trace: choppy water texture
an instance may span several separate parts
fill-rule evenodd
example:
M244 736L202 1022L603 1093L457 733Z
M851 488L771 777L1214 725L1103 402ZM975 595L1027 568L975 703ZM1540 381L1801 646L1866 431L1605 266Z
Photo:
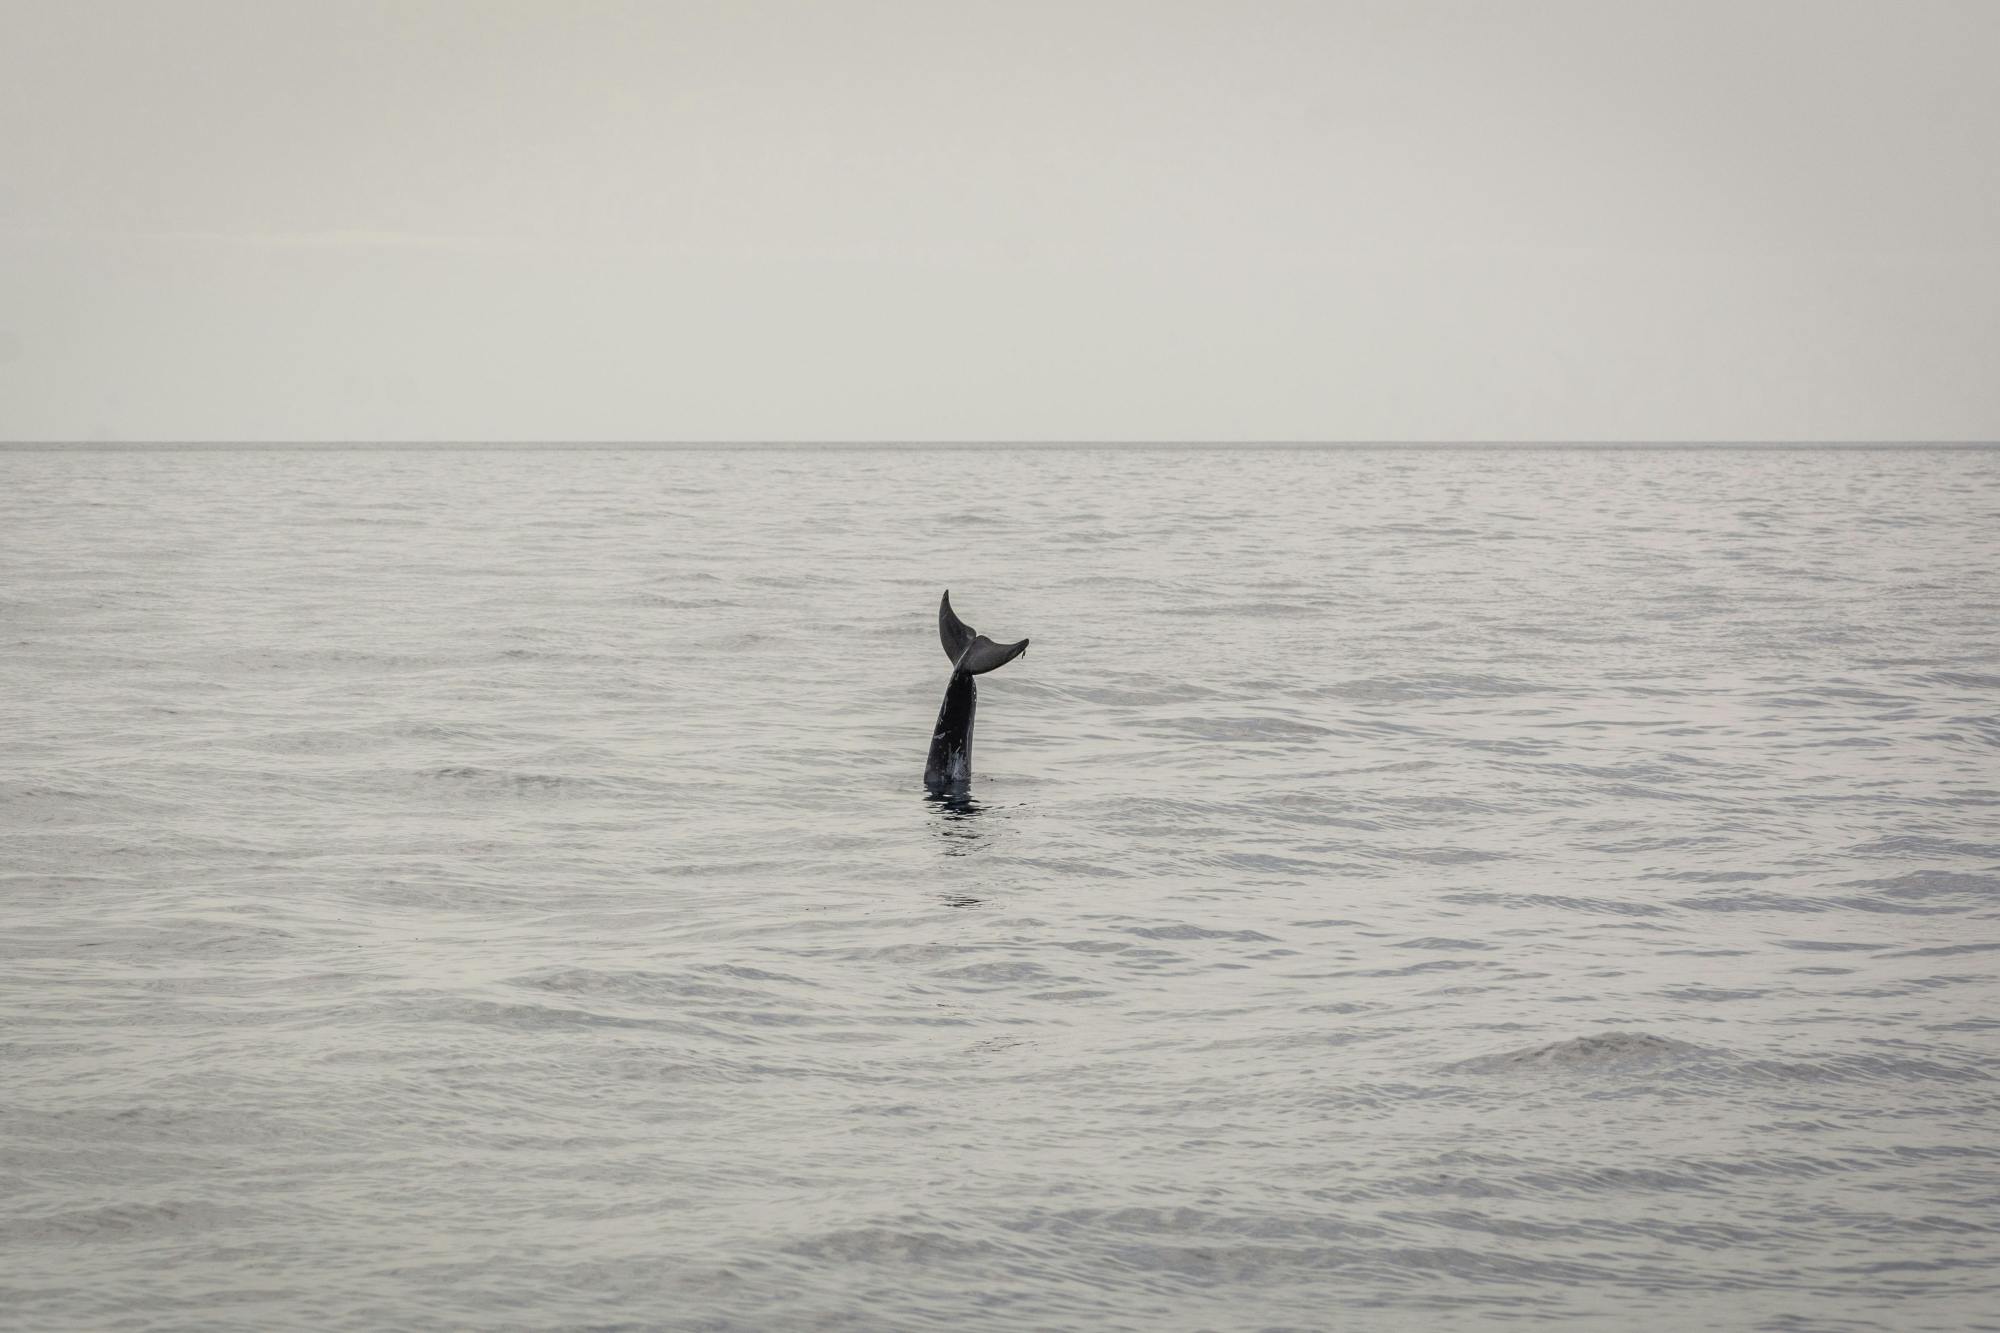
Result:
M0 1324L23 1328L1311 1329L1542 1326L1916 1330L2000 1325L2000 573L2000 453L1976 451L1163 451L8 453L0 466ZM974 627L1033 649L982 682L974 809L927 802L920 769L947 671L933 620L942 588Z

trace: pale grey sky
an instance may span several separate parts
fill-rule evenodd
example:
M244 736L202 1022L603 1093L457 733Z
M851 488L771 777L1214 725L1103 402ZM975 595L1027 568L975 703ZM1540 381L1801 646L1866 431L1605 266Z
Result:
M0 0L0 439L1170 439L1996 439L2000 431L2000 6L1996 0L1069 0L817 0Z

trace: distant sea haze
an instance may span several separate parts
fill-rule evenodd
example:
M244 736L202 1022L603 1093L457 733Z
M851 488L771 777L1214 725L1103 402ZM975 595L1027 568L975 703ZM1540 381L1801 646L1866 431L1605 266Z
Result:
M2000 451L1978 449L913 447L6 449L0 462L0 1328L1300 1329L1337 1327L1972 1328L1999 1308L2000 1096ZM935 613L945 587L966 622L1035 647L982 680L971 801L927 800L922 765L946 672Z

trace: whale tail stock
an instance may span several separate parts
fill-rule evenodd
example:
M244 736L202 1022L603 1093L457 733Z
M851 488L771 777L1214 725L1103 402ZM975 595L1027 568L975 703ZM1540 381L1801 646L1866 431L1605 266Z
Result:
M1024 653L1029 644L1027 638L1013 644L998 644L973 630L956 616L951 607L947 589L939 607L939 629L943 649L954 665L928 754L925 775L926 787L935 795L964 791L970 779L970 752L976 705L976 690L971 677L994 670Z
M959 619L952 610L947 589L941 601L939 612L939 631L945 654L953 662L955 673L978 675L994 670L1024 653L1031 641L1024 639L1012 644L999 644L978 633Z

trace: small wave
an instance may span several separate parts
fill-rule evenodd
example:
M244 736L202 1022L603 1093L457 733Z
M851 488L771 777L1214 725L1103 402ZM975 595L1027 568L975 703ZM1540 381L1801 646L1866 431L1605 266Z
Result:
M1369 677L1323 687L1326 694L1357 701L1420 701L1453 698L1495 698L1550 693L1554 687L1523 679L1498 675L1435 673L1415 675Z
M1759 1059L1742 1061L1731 1072L1737 1079L1816 1084L1876 1084L1902 1088L1929 1083L1956 1084L1978 1084L1994 1082L1994 1076L1980 1062L1949 1059L1945 1054L1884 1054L1832 1055L1817 1059Z
M1421 950L1450 952L1457 951L1490 951L1496 946L1481 941L1440 937L1421 937L1402 941L1390 947Z
M1328 606L1277 600L1247 601L1231 600L1217 603L1198 602L1163 608L1162 614L1190 618L1220 618L1225 617L1261 620L1322 616L1331 613Z
M1238 717L1194 717L1166 720L1147 728L1150 734L1184 737L1209 742L1236 743L1295 744L1315 741L1333 734L1330 728L1294 719L1264 716Z
M1652 903L1537 893L1510 893L1495 891L1463 891L1442 896L1444 901L1472 905L1492 904L1510 908L1535 910L1548 909L1586 914L1637 917L1656 917L1673 914L1669 907Z
M1132 926L1120 928L1125 933L1148 939L1179 941L1210 940L1224 940L1247 943L1275 943L1274 937L1252 930L1214 930L1190 924L1173 924L1157 926Z
M1616 1031L1591 1034L1459 1062L1451 1068L1469 1072L1501 1072L1537 1068L1562 1068L1615 1069L1671 1063L1704 1054L1704 1049L1689 1043L1645 1033Z
M1917 679L1926 684L1939 684L1987 693L2000 692L2000 674L1956 671L1935 671L1920 675Z
M51 1240L96 1242L171 1236L216 1225L231 1218L234 1211L199 1202L166 1202L158 1203L127 1203L12 1217L0 1222L0 1236L15 1244L44 1243Z
M953 983L955 989L974 990L1008 989L1024 985L1045 986L1058 982L1078 980L1058 976L1036 963L1024 961L975 963L931 973L934 979Z
M585 999L644 1005L670 1004L686 1000L720 1000L738 1003L759 998L761 993L749 987L719 983L665 973L567 968L518 977L508 984L524 989Z
M696 611L723 610L738 605L733 599L676 597L654 592L640 592L627 599L633 604L663 609Z
M423 776L430 781L446 785L449 789L470 794L488 794L524 798L539 798L580 795L601 785L598 781L551 773L513 770L462 764L443 766L428 770Z

